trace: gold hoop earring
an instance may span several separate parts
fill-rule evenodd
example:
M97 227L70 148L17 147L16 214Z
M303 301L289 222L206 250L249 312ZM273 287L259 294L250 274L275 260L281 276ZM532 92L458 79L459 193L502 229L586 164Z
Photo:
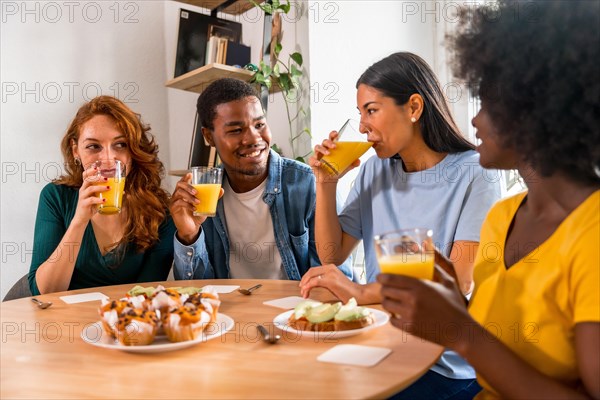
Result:
M79 158L75 158L74 161L76 165L80 166L81 164L81 160Z

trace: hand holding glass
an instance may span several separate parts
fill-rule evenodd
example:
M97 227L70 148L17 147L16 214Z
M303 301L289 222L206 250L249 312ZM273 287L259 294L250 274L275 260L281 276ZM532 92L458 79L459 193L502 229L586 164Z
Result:
M108 190L96 194L96 196L104 200L104 202L98 205L98 213L108 215L120 213L122 208L122 198L124 190L126 173L125 164L118 160L99 160L91 164L90 168L97 168L97 173L90 178L94 180L94 185L101 186L109 186Z
M399 230L375 236L374 240L377 257L381 273L398 274L410 276L415 278L432 280L434 271L434 249L432 241L432 230L420 228L407 229Z
M216 214L216 210L220 192L222 180L222 169L210 167L192 167L192 185L196 191L195 197L201 202L195 206L194 216L201 216L214 217Z
M373 145L366 140L366 135L360 133L360 124L357 120L348 119L338 132L338 136L335 142L336 147L329 150L331 154L322 156L321 160L332 175L339 175L345 171L352 163L363 155Z

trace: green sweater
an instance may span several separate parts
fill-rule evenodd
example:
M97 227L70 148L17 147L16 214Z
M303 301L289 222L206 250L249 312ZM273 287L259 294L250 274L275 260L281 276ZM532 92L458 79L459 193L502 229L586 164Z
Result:
M95 237L92 225L89 222L84 233L69 286L69 290L111 285L166 280L172 265L173 255L173 238L176 230L170 214L159 228L159 242L144 252L136 252L134 244L127 245L124 255L119 257L114 250L102 256ZM33 295L40 294L35 278L36 272L40 265L49 259L58 246L75 214L79 194L78 189L50 183L41 192L35 227L32 261L29 273L29 284ZM66 251L75 252L77 248L74 243L73 246L66 246Z

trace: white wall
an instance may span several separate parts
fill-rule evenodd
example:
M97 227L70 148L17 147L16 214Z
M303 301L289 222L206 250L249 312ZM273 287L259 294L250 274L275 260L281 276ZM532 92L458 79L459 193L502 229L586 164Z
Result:
M0 203L2 260L0 297L4 296L15 281L28 271L31 258L34 225L39 193L43 186L59 175L62 163L59 143L68 125L81 105L87 100L100 94L117 95L150 124L159 144L162 161L169 166L169 150L167 112L167 91L163 85L166 78L163 7L162 2L153 1L125 2L52 2L38 1L22 2L2 1L1 33L1 83L2 87L0 136L1 140L2 187Z

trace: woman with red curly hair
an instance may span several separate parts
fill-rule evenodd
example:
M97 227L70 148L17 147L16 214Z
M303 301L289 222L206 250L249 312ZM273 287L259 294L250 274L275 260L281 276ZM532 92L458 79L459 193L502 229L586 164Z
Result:
M142 123L141 118L118 99L108 96L99 96L80 108L62 140L61 148L65 162L66 173L43 189L40 198L36 220L32 261L29 274L31 293L36 294L126 283L166 280L173 258L173 245L174 225L168 211L168 193L160 187L165 168L157 156L158 148L148 126ZM126 167L125 193L121 213L103 216L96 211L102 200L97 194L108 189L104 186L94 185L90 178L94 172L86 167L99 160L120 160Z

